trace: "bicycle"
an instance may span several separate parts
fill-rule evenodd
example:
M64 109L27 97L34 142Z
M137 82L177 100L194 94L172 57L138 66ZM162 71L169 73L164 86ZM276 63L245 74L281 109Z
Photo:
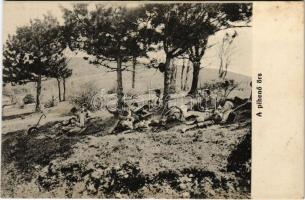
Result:
M43 112L39 119L37 123L33 126L31 127L27 130L27 134L30 134L28 135L33 134L34 134L38 133L39 129L39 124L42 119L42 118L46 118L45 112L44 114Z

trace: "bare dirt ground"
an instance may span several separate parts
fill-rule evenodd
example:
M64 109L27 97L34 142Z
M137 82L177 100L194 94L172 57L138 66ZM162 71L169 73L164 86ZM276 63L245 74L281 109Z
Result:
M57 126L57 121L50 121L43 125L39 133L32 135L26 135L26 129L16 130L2 135L2 165L1 175L2 197L18 197L37 198L52 197L63 198L67 197L80 198L201 198L250 198L251 150L251 122L249 114L247 118L230 125L215 125L205 128L193 130L182 134L178 130L184 125L178 125L166 130L162 130L158 132L134 132L126 134L110 135L106 132L113 122L112 116L96 118L84 133L70 135L63 133Z

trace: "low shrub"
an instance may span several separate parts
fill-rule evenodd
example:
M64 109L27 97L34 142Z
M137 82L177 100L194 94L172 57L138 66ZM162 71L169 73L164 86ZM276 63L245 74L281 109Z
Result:
M31 94L27 94L23 99L23 103L26 104L28 104L35 103L35 99L33 95Z
M93 99L99 92L98 88L92 83L87 83L85 84L79 88L79 90L75 92L71 97L70 95L70 104L71 102L74 106L79 108L80 107L83 105L85 105L88 110L94 111L96 108L92 105L92 101Z
M246 189L250 191L251 185L250 186L251 174L251 132L249 131L242 139L241 141L230 154L227 160L228 161L227 168L228 172L234 172L239 178L240 176L240 185L245 187Z
M50 108L56 106L58 102L57 101L55 97L53 96L52 95L51 99L46 102L44 106L46 108Z
M239 83L232 79L226 80L228 79L222 79L220 80L215 80L205 83L202 88L198 88L201 89L207 89L216 94L222 99L227 99L231 92L238 89L240 83Z

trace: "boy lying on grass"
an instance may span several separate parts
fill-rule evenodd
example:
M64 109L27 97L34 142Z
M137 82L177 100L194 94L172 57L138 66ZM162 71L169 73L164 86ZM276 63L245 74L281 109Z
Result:
M184 117L187 120L191 118L194 118L194 120L185 122L184 124L188 126L183 128L182 127L181 132L184 133L187 131L197 128L205 128L210 125L217 123L218 123L222 124L227 122L231 113L232 113L234 105L231 101L226 101L223 106L214 111L198 112L200 111L188 111L187 112L186 107L182 109Z
M116 120L113 126L109 129L108 133L127 133L133 131L131 130L143 131L147 130L150 126L156 125L160 123L163 119L158 120L154 115L154 111L151 111L149 105L145 104L146 105L139 105L135 103L131 105L124 103L120 112L121 112ZM158 104L161 102L157 102Z
M73 108L72 107L71 112L74 116L72 118L65 122L63 122L62 130L69 133L75 133L83 131L86 127L86 125L88 121L91 117L91 112L87 109L85 105L82 105L78 111L76 108Z

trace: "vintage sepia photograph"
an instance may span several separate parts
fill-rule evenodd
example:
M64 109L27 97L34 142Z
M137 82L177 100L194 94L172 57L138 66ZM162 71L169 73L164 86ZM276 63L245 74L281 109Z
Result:
M203 2L199 3L165 2L10 2L4 3L3 37L1 164L1 198L125 198L244 199L251 198L252 146L252 3L232 3Z

